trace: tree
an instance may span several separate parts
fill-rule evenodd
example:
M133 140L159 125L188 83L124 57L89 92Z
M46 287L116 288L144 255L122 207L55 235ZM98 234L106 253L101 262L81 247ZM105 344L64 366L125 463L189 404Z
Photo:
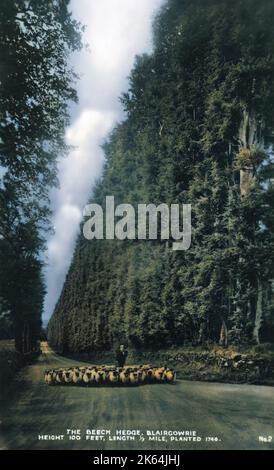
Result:
M67 148L64 137L66 127L69 121L68 106L69 100L76 100L76 93L73 87L76 76L69 63L69 54L81 47L81 37L80 26L71 16L68 10L68 0L42 1L35 0L17 1L9 0L2 6L0 14L0 53L1 59L0 84L0 252L1 257L5 258L9 266L1 264L1 281L0 292L5 294L10 305L15 327L16 345L18 350L26 352L32 347L31 335L37 336L41 317L44 289L41 272L42 266L40 254L44 247L44 234L49 228L50 211L49 204L49 190L57 184L57 157L66 154Z
M93 201L103 205L105 196L112 194L117 202L140 203L192 203L192 246L187 252L172 252L169 239L164 245L161 241L88 242L80 235L70 270L61 296L49 325L49 337L53 346L61 342L57 332L64 328L73 342L73 325L85 318L85 327L78 336L78 345L89 343L91 350L108 349L123 336L131 346L145 348L219 343L220 337L223 344L244 344L272 340L273 324L273 157L269 148L273 141L274 59L273 49L274 35L272 24L274 17L274 3L270 0L230 0L168 0L156 18L154 26L154 52L138 57L130 77L129 91L121 97L127 118L115 128L104 147L106 162L102 178L93 194ZM79 255L84 246L85 258Z

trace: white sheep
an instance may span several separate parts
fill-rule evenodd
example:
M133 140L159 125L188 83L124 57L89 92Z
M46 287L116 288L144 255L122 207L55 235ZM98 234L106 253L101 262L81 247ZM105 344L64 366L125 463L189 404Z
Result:
M110 370L107 374L107 379L110 384L116 384L119 380L119 372L116 370Z
M102 369L100 369L96 371L94 375L95 379L95 382L98 384L103 384L106 380L106 374L104 370Z
M83 372L79 369L75 368L72 375L72 382L75 384L80 384L83 380Z
M45 382L47 385L51 385L54 383L55 379L55 376L53 379L53 372L52 370L50 371L45 371Z
M137 370L131 370L129 374L130 384L133 385L138 385L140 378L139 380L139 376Z
M67 384L68 384L72 382L73 371L71 369L67 369L63 371L63 381Z
M56 371L55 382L58 384L62 384L63 382L63 369L59 369L61 370Z

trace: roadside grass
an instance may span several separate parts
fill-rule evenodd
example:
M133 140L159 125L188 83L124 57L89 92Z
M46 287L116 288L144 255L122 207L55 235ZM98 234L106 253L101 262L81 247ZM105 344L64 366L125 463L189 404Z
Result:
M4 396L8 391L13 380L16 374L25 364L25 358L22 354L15 350L14 344L14 340L1 340L0 343L0 396Z
M25 355L15 350L14 340L0 340L0 397L6 396L11 389L15 378L18 371L23 367L28 364L32 362L35 357L37 357L37 353L33 353Z

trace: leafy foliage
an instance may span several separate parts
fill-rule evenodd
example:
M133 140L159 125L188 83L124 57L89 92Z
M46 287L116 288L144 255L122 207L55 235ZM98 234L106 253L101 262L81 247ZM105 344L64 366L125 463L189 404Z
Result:
M85 352L110 348L122 340L137 348L157 348L167 346L216 342L227 331L228 341L239 344L273 340L273 175L273 159L269 148L273 134L274 64L273 1L252 0L169 0L155 20L154 29L155 45L153 54L138 57L130 78L129 91L121 97L127 117L114 131L104 147L106 158L104 173L94 192L93 199L102 205L106 195L114 195L116 203L192 203L193 231L192 247L186 252L173 252L168 243L157 241L87 241L80 235L64 288L48 328L50 341L57 349ZM236 166L246 154L252 161L252 175L246 174L245 165Z
M1 59L0 80L0 258L0 293L8 303L14 323L16 346L20 351L28 352L35 343L40 330L44 291L40 254L44 246L44 234L49 228L50 211L49 206L49 189L58 184L56 171L57 157L66 154L67 149L64 138L65 128L69 121L68 108L68 100L76 100L76 95L73 85L76 77L69 64L69 54L81 47L80 26L72 18L68 10L68 0L34 0L18 1L8 0L1 5L0 18L0 55Z

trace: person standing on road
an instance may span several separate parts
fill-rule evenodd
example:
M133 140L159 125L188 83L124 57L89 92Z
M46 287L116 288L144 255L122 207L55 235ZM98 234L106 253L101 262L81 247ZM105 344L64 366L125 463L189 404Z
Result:
M124 367L125 363L127 358L128 352L129 351L125 350L124 345L120 345L119 349L116 352L116 358L118 365L120 368Z

